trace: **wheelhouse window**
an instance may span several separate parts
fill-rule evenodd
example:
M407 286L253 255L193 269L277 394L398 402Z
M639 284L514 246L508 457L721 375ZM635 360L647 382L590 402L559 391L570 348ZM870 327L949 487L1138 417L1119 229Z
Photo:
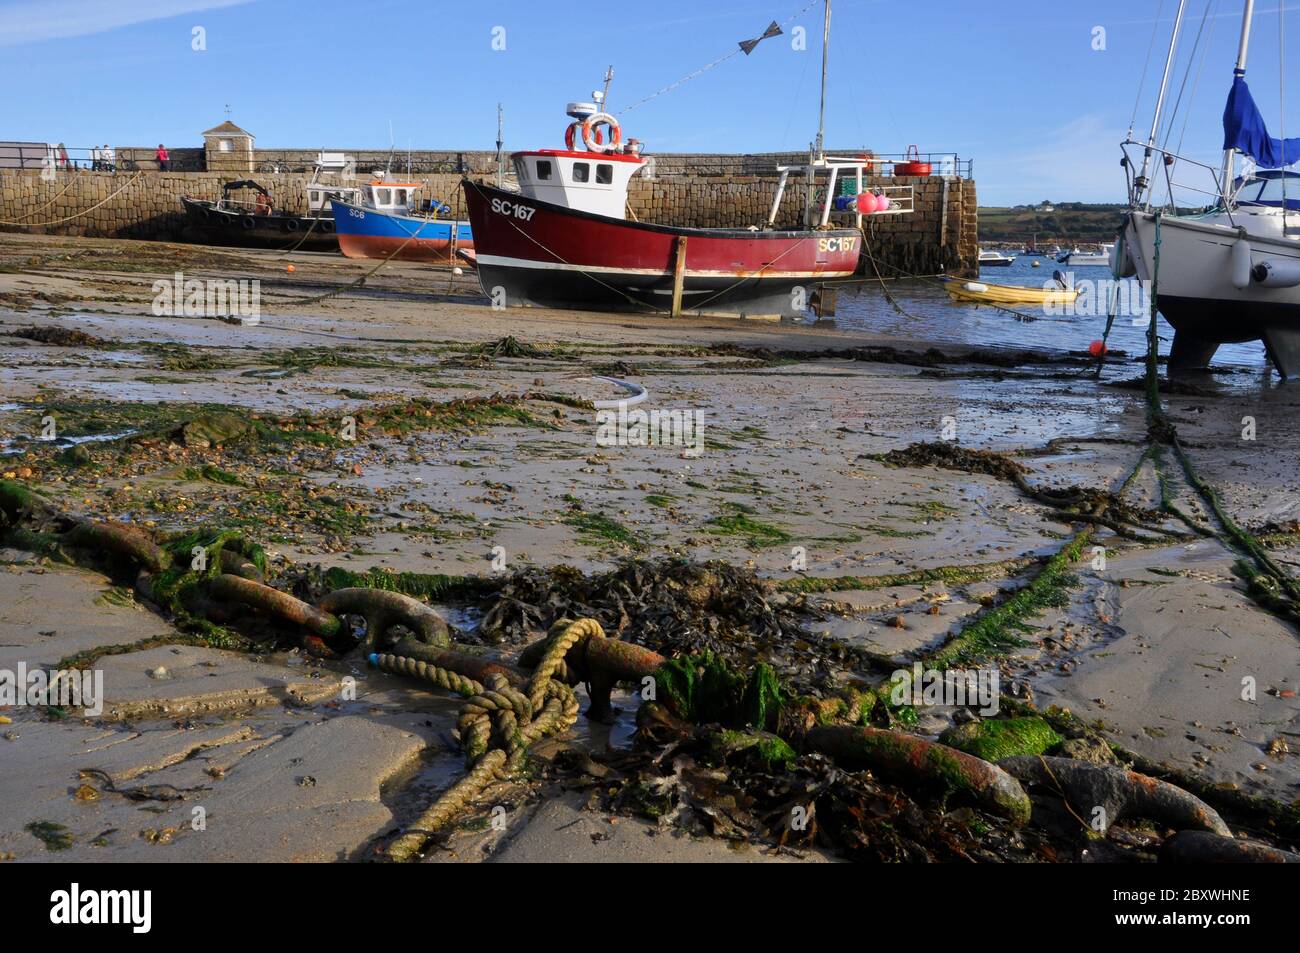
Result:
M407 205L407 190L403 189L398 189L394 191L394 204L401 206Z
M576 162L573 167L573 180L576 182L585 183L589 181L590 171L590 165L585 162Z
M535 165L537 179L540 181L546 181L552 179L552 163L548 160L538 160Z
M1300 176L1289 175L1263 177L1249 181L1243 186L1238 194L1238 201L1242 203L1251 203L1282 208L1284 199L1288 209L1293 210L1300 207Z
M613 169L612 164L606 163L601 163L596 166L596 184L611 184L613 180Z
M376 190L377 197L376 204L382 206L386 206L391 204L391 189L383 188Z

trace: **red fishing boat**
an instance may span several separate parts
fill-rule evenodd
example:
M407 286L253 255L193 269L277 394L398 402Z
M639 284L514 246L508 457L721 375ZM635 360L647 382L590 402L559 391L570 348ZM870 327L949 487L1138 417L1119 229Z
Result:
M518 152L511 156L519 187L517 192L467 179L463 182L474 244L473 256L484 292L499 306L527 306L774 318L802 315L818 283L854 275L862 252L862 215L911 212L911 188L865 190L862 176L872 170L867 157L835 158L821 152L821 133L807 165L778 167L780 175L767 223L748 228L696 228L628 220L626 213L629 181L647 165L637 139L624 140L618 120L603 110L604 95L596 92L591 103L569 103L565 148ZM811 198L819 175L825 176L819 208L805 204L803 228L781 229L774 227L790 174L800 175Z

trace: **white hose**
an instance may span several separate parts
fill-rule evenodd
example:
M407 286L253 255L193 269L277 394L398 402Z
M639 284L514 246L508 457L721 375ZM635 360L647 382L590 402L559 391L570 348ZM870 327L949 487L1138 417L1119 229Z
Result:
M647 390L642 386L632 382L605 376L593 376L593 379L607 382L626 389L631 396L617 400L597 400L592 403L598 409L616 409L622 406L632 406L645 400L648 396Z

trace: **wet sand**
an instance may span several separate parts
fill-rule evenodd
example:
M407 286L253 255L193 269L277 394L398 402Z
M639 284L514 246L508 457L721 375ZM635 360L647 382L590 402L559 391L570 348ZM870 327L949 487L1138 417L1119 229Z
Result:
M354 289L312 304L293 301L349 284L375 265L326 256L4 234L0 255L0 471L35 486L68 511L178 532L206 523L242 526L282 562L476 576L532 565L604 569L629 556L721 560L770 578L878 576L945 567L995 566L981 582L871 586L828 593L837 609L812 627L902 666L937 646L1067 541L1075 528L1003 479L933 467L889 467L880 454L941 439L1012 455L1039 486L1118 488L1146 448L1142 392L1108 385L1141 374L1137 362L1117 357L1099 384L1087 368L1046 358L1006 367L959 360L943 363L851 359L854 347L925 351L926 343L808 326L489 308L469 276L395 263ZM459 702L349 661L321 663L295 651L256 657L206 647L162 645L101 658L108 704L101 718L53 717L29 708L3 709L0 853L19 859L363 859L462 770L451 732ZM1067 604L1036 615L1021 647L993 663L1042 707L1057 705L1098 726L1116 746L1205 781L1291 804L1299 794L1300 632L1253 601L1231 569L1239 556L1214 537L1137 542L1101 529L1105 568L1082 559ZM1238 524L1273 537L1277 561L1295 569L1300 392L1251 370L1217 376L1164 401L1196 466ZM51 665L89 649L165 636L170 626L95 575L9 549L0 576L0 667ZM764 859L714 841L627 834L645 823L584 811L544 790L540 804L506 811L508 831L468 832L438 859ZM358 420L356 440L250 454L162 439L117 457L111 440L83 443L95 466L66 467L53 458L67 449L39 440L44 417L72 440L156 429L215 404L264 419L306 418L324 434ZM705 448L599 446L592 402L621 395L598 375L636 381L650 393L642 407L702 412ZM262 310L257 326L151 314L152 284L182 269L187 278L259 278ZM370 408L415 400L440 401L517 395L526 417L462 428L392 431ZM175 785L185 799L137 802L107 792L88 802L74 796L84 768L105 770L118 785ZM82 330L103 346L58 346L4 333L34 326ZM580 720L567 743L597 751L630 735L627 715L613 732ZM1174 467L1165 467L1166 492L1194 521L1215 521ZM1158 506L1161 478L1148 460L1131 483L1130 502ZM65 826L73 846L54 853L24 828L42 820ZM933 736L951 723L951 710L925 710L916 729ZM482 349L509 336L528 350L514 357ZM339 697L345 677L356 678L356 699ZM193 808L204 808L207 830L192 829ZM1244 417L1254 418L1254 440L1242 439ZM617 838L588 829L624 825Z

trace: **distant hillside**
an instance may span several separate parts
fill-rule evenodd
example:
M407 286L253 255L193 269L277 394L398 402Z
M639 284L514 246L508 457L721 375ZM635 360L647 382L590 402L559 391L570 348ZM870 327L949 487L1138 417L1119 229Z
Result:
M1117 204L1091 204L1066 202L1040 206L982 207L977 211L980 242L1023 244L1037 236L1038 244L1081 244L1113 241L1125 206Z

